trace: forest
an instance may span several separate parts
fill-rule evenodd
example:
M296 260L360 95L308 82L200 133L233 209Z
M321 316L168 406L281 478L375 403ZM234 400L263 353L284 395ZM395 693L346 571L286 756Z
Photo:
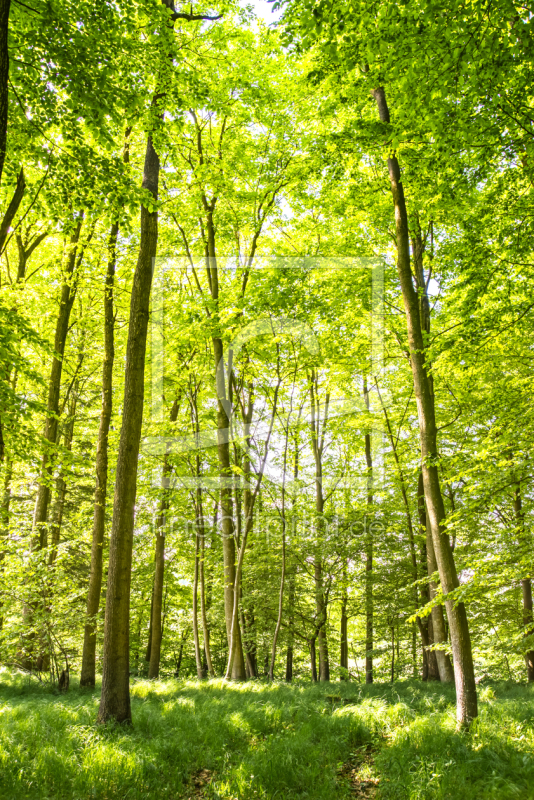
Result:
M471 800L534 799L533 443L534 333L534 5L516 0L205 0L182 5L175 0L0 0L0 799L70 800L135 798Z

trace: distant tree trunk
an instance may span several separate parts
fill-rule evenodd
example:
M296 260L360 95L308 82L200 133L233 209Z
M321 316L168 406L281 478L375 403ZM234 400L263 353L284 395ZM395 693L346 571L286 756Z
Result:
M395 629L393 625L390 627L391 633L391 644L392 648L391 655L391 683L394 683L395 679Z
M445 523L445 510L437 466L438 450L434 399L431 390L425 360L425 347L418 295L414 287L411 267L408 217L398 161L394 153L388 159L388 168L395 214L398 273L405 307L412 373L418 411L424 491L429 524L442 587L446 596L460 585ZM458 726L467 726L477 715L477 697L469 627L464 603L447 600L446 605L451 633L451 640L454 658ZM371 92L376 102L381 122L387 126L391 120L384 90L380 87Z
M321 539L324 528L324 505L322 465L322 460L324 449L326 428L328 420L329 392L327 393L322 421L321 418L318 391L318 379L316 371L312 369L310 379L311 425L312 448L315 464L315 494L316 528L319 542L315 545L318 550L314 558L314 574L317 623L319 627L317 639L319 655L319 681L330 681L330 671L327 632L327 604L325 594L322 558L320 552L322 545Z
M96 479L94 501L90 572L86 606L86 622L84 628L84 638L80 682L80 686L95 687L96 665L96 617L99 608L102 584L103 564L103 554L108 473L108 439L112 410L113 368L115 351L114 346L114 326L115 322L113 293L116 264L116 250L119 227L118 222L114 222L111 226L108 242L108 260L104 294L104 356L102 374L102 400L96 457Z
M51 539L51 548L49 554L49 564L52 565L56 560L63 518L67 486L64 469L61 469L56 481L56 497L53 509L51 527L50 525ZM64 436L64 447L67 452L71 452L73 440L78 390L79 392L78 380L75 385L69 406L68 414L68 418L65 425Z
M373 504L373 467L371 447L371 437L369 431L365 435L365 453L367 472L367 495L365 561L365 598L366 620L366 651L365 664L366 684L372 684L374 679L373 668L374 628L373 567L373 535L370 516ZM365 404L369 411L369 399L367 383L364 378L363 390Z
M220 474L223 482L221 490L222 536L224 572L224 597L225 619L229 645L233 646L231 657L231 680L246 680L246 673L239 617L235 621L233 643L231 642L234 604L234 589L236 573L236 551L234 535L233 507L231 486L227 485L232 477L229 443L229 421L225 380L223 343L219 337L213 337L213 347L218 404L217 426L218 436L218 444L217 448ZM210 266L209 268L212 298L218 302L219 297L217 266ZM214 242L210 262L215 265Z
M32 550L44 549L47 545L47 520L50 497L50 485L52 474L52 457L57 437L60 392L64 353L69 327L70 315L76 292L74 277L80 260L77 256L77 250L82 224L82 215L79 215L67 249L67 260L61 294L60 306L56 326L54 348L56 354L53 358L49 381L46 419L43 437L45 443L42 460L33 523Z
M145 654L145 661L148 665L150 663L152 644L152 620L153 616L154 594L154 588L152 587L150 608L149 625L148 637L146 649ZM156 536L158 530L156 526Z
M210 677L215 677L215 673L212 662L210 643L210 635L207 617L206 599L205 590L205 560L206 556L205 539L205 528L204 521L202 518L202 523L200 547L200 589L201 615L203 635L204 652L205 656L207 669Z
M206 590L206 529L203 520L202 525L202 538L200 542L200 612L202 620L202 634L204 641L204 653L206 657L206 664L211 679L215 677L215 672L211 658L210 631L208 621Z
M203 674L198 625L198 593L199 571L199 566L200 552L198 522L195 531L195 562L193 588L193 629L195 656L195 660L197 672L197 677L200 681L203 677Z
M523 614L524 636L526 637L534 634L533 617L533 610L532 587L530 578L525 578L521 580L523 605ZM519 482L515 484L514 493L514 508L517 525L518 525L520 538L524 538L524 514L522 504L521 486ZM527 679L529 683L534 681L534 651L530 650L525 653L525 659L527 674Z
M114 719L119 722L132 722L129 689L129 618L132 548L139 448L143 413L145 360L151 284L158 237L158 212L141 205L141 234L139 254L132 287L126 356L124 396L122 422L117 461L113 518L110 540L103 655L102 693L98 715L98 722ZM143 187L157 201L159 174L159 159L149 135L145 157Z
M318 681L317 671L316 652L316 638L315 636L309 639L310 656L312 677L313 683Z
M295 593L295 588L296 576L294 568L290 570L288 580L289 587L288 594L288 642L286 654L286 661L285 678L286 682L291 682L293 678L294 641L294 615Z
M286 484L287 458L289 434L289 422L285 431L285 439L283 455L283 482L282 487L281 510L280 514L281 518L282 532L282 563L278 603L278 615L273 639L269 677L270 681L274 681L274 670L276 658L277 642L282 622L283 608L283 603L286 575Z
M148 679L156 679L159 675L162 635L163 631L162 623L163 594L165 562L165 536L170 497L168 485L171 468L169 460L169 454L165 452L162 476L162 490L159 513L156 523L156 540L154 564L153 599L151 610L151 622L150 653ZM170 420L171 424L176 421L179 409L179 402L176 398L170 410Z
M0 181L2 176L6 152L7 134L8 112L8 99L9 61L8 38L10 6L10 0L0 0Z
M348 670L348 629L347 606L348 601L346 588L343 589L341 608L340 633L340 667L344 670ZM342 680L346 680L346 675L342 671L341 678Z

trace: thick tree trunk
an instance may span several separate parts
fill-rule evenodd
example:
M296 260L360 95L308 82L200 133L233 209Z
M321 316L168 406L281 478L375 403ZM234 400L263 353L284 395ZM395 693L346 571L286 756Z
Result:
M456 567L445 524L445 510L439 480L437 461L438 457L437 436L434 401L425 364L425 343L423 337L418 298L413 283L410 261L410 249L407 212L399 164L395 154L388 157L388 168L395 213L398 260L397 264L406 315L411 366L418 412L424 489L428 519L441 583L445 596L454 591L459 585ZM446 606L450 629L454 661L457 702L457 721L460 726L467 726L477 715L477 697L470 636L465 604L447 599ZM373 91L381 122L388 125L390 119L384 89L379 87Z
M150 295L154 262L157 250L158 226L158 213L142 205L141 210L141 237L139 254L132 287L125 370L125 383L122 422L117 463L112 527L110 541L104 636L102 691L98 717L100 723L114 718L117 722L131 721L129 686L129 623L131 568L138 461L142 422L144 391L144 375ZM143 186L157 201L159 174L159 159L149 135L145 157Z
M0 0L0 181L2 176L6 150L8 114L8 90L9 68L8 33L9 28L10 0Z
M9 74L9 51L7 45L9 26L9 13L11 6L11 0L0 0L0 181L2 176L6 154L7 132L7 122L9 106L9 94L8 90Z
M86 609L86 616L80 682L80 686L94 686L96 670L96 616L99 608L102 584L103 562L103 554L108 473L108 440L112 409L112 384L114 357L114 325L115 321L113 293L116 264L116 249L119 227L118 222L114 222L111 227L108 243L108 261L104 293L104 357L102 375L102 402L96 456L96 473L90 570Z
M0 224L0 255L5 248L9 231L23 198L26 186L24 172L22 167L17 177L17 184L12 198Z
M420 525L426 536L427 571L429 578L437 572L437 566L431 534L428 528L424 492L422 472L420 470L418 481L418 506ZM429 660L429 675L430 679L435 679L433 658L435 659L439 681L446 683L454 683L454 670L449 656L442 650L438 649L428 652ZM431 625L428 625L432 635L432 641L428 644L447 644L446 626L442 606L438 605L431 610ZM437 592L437 587L434 581L429 580L429 600L433 599Z

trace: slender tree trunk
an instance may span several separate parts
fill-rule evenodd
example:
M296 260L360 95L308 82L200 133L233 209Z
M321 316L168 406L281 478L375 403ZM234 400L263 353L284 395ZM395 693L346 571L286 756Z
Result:
M165 453L162 474L162 493L160 501L160 508L156 524L156 540L155 549L153 590L150 623L150 649L148 679L156 679L159 675L162 635L163 635L162 618L165 560L165 536L167 521L167 514L169 507L169 497L168 480L172 470L168 453ZM178 416L179 406L178 400L176 398L170 410L170 420L171 424L175 422Z
M343 592L341 606L340 635L340 666L342 669L341 679L346 681L346 675L342 670L348 670L348 629L347 606L348 599L346 590L344 587Z
M270 681L274 681L274 670L276 658L276 653L278 637L282 621L284 588L285 584L286 570L286 539L285 500L285 489L283 489L283 498L282 503L283 507L282 514L282 566L280 582L277 622L273 638L269 676Z
M52 521L50 530L51 534L51 548L49 554L49 564L52 565L56 560L63 519L65 501L67 490L67 483L65 477L64 469L62 468L59 475L56 480L56 499L54 505L52 516ZM70 404L69 403L68 419L66 423L64 434L64 447L67 452L71 452L73 439L78 392L79 390L78 381L76 381Z
M108 473L108 440L112 409L112 386L114 355L114 325L115 321L113 293L116 264L116 249L119 226L115 221L111 226L108 242L108 260L104 294L104 356L102 376L102 400L96 458L96 478L94 504L90 571L87 597L80 685L93 687L95 683L96 667L96 618L99 608L102 584L103 562L103 554Z
M391 683L394 683L395 679L395 629L393 625L391 627L391 644L392 648L391 655Z
M455 563L445 523L445 510L439 480L437 461L438 457L437 432L434 403L425 363L425 344L423 336L418 299L412 279L407 211L398 160L394 154L388 158L388 168L395 213L398 260L397 265L406 314L411 366L418 412L424 489L428 519L442 587L446 596L458 588L459 584ZM457 721L460 726L468 726L471 720L477 716L477 697L469 627L465 604L447 599L446 606L450 628L454 661L457 704ZM373 91L381 122L389 125L390 117L384 90L381 86Z
M522 590L524 637L530 636L534 633L533 618L533 610L532 587L530 578L525 578L521 580ZM519 530L520 538L524 538L524 514L522 505L521 484L517 483L514 490L514 508L516 520ZM527 673L527 679L529 683L534 681L534 651L530 650L525 653L525 661Z
M196 669L197 669L197 677L200 681L204 677L203 673L201 657L198 624L198 592L200 552L198 522L195 531L195 562L193 588L193 629Z
M322 545L321 539L324 528L324 505L322 465L322 459L324 451L325 435L328 418L329 395L327 392L322 421L321 418L318 391L318 379L316 371L312 369L310 381L311 417L310 428L311 426L312 448L315 464L315 488L316 528L318 536L317 549L314 562L314 571L316 610L316 616L319 629L317 640L319 655L319 681L330 681L330 671L327 634L327 606L324 589L323 563L320 552Z
M223 343L219 337L213 337L213 344L218 402L218 413L217 417L219 470L223 483L221 490L221 518L224 573L224 597L225 619L229 646L232 645L233 651L229 656L231 663L231 680L246 680L246 674L239 619L235 620L233 638L232 630L234 603L234 588L236 573L236 551L234 533L232 490L228 483L232 477L229 442L229 418L225 405L227 404L224 371ZM212 297L218 301L218 277L216 267L210 267L212 291Z
M50 487L52 468L52 457L57 437L60 392L64 353L69 327L70 315L76 292L74 278L77 265L77 250L82 224L82 216L80 215L67 249L67 260L61 294L60 307L56 324L54 346L55 354L53 358L48 388L47 413L43 437L44 441L44 449L40 471L40 475L33 521L32 550L42 549L47 546L47 520L50 497Z
M206 599L205 590L205 560L206 556L205 539L205 527L203 519L202 526L200 548L200 589L201 615L203 635L204 650L207 668L210 677L215 677L215 673L212 662L210 644L210 635L207 617Z
M117 462L113 518L110 542L104 637L102 691L98 717L100 723L114 718L117 722L131 721L129 686L129 623L131 568L138 460L142 421L144 390L144 374L150 295L154 262L157 250L158 226L158 213L142 205L141 210L141 237L139 254L132 287L125 370L125 383L122 422ZM149 135L146 150L143 181L143 186L157 201L159 174L159 159Z
M0 0L0 181L2 176L6 150L8 114L8 90L9 68L8 34L9 26L10 0Z
M367 472L367 497L366 530L365 577L366 637L366 651L365 664L366 684L372 684L374 679L373 666L374 631L373 560L373 535L371 525L370 516L373 503L373 467L371 447L371 437L369 431L365 435L365 453ZM364 400L369 411L369 400L367 383L364 378Z
M296 576L294 568L289 571L288 584L289 582L288 599L288 642L286 654L286 661L285 678L286 682L291 682L293 678L294 637L294 612L296 581Z
M318 681L317 671L316 650L316 638L314 635L309 641L310 655L312 678L312 680L314 683Z

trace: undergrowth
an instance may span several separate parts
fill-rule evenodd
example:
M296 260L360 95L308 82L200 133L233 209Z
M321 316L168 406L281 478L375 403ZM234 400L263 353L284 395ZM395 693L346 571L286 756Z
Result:
M397 800L534 800L534 689L505 683L485 687L480 693L480 716L469 733L455 732L454 688L409 681L388 685L364 686L352 683L314 685L252 682L235 685L221 681L136 681L132 686L133 726L94 725L100 692L73 688L64 696L19 674L0 672L0 799L5 800L174 800L197 797L225 800L273 800L283 798L330 800L365 796ZM366 753L358 779L346 780L343 765L359 763L360 753ZM366 795L365 785L373 786L373 794Z

